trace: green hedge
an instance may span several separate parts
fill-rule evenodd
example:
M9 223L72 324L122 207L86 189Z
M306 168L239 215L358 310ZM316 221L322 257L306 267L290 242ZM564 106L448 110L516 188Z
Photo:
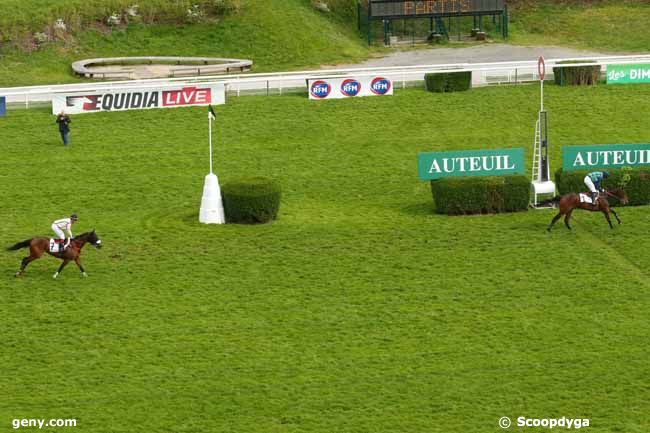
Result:
M592 65L590 66L553 67L553 71L555 84L563 86L576 85L593 85L597 84L600 78L601 69L601 65ZM578 61L568 60L570 61L559 62L556 64L569 63L592 63L592 61L586 60Z
M227 222L252 224L261 223L266 223L276 218L278 213L281 195L281 190L278 184L270 179L259 177L238 180L224 184L221 189L225 214Z
M434 73L425 73L425 82L426 90L433 92L446 92L465 91L471 88L471 72Z
M604 180L603 187L608 188L623 187L628 196L630 205L646 205L650 204L650 169L645 168L635 169L630 168L619 170L605 170L610 173L610 177ZM586 192L587 188L584 183L584 178L590 171L565 171L560 169L555 172L555 180L558 191L561 195L573 192Z
M526 210L529 206L531 186L530 181L527 177L519 175L496 177L447 178L431 181L431 187L437 213L450 215L512 212Z

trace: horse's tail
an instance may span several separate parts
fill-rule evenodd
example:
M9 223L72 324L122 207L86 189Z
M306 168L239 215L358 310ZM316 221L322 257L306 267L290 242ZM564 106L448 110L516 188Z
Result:
M19 242L12 246L7 248L8 251L13 251L21 249L26 247L29 246L32 240L33 239L29 239L21 242Z
M543 201L538 203L538 206L542 206L547 205L553 203L558 203L561 199L563 197L559 196L555 196L555 197Z

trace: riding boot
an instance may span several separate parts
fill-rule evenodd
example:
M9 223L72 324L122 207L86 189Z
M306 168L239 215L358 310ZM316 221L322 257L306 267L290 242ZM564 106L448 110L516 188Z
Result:
M597 205L597 201L599 196L599 193L597 192L592 192L592 202L594 206Z

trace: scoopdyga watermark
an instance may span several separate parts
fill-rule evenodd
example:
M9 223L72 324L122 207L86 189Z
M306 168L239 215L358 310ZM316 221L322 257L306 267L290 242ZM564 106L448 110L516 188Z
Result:
M523 416L516 417L516 427L526 428L528 427L552 429L558 428L570 430L573 429L577 430L590 426L590 419L584 418L569 418L565 417L557 418L530 418ZM498 424L503 429L509 429L513 424L510 418L504 416L499 419Z

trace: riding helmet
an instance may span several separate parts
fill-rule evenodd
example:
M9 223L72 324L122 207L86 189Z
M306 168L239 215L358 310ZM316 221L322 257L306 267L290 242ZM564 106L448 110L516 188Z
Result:
M607 171L603 171L603 178L607 178L609 177L609 173Z
M76 213L72 213L74 214L71 214L70 219L74 221L78 220L78 217Z

